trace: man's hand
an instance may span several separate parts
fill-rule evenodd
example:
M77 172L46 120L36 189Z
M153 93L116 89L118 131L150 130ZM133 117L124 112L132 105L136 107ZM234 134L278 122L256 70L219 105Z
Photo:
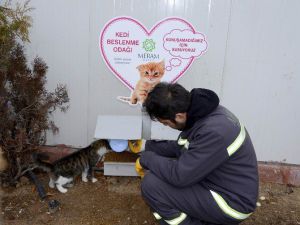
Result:
M156 154L155 152L149 151L143 151L141 154L140 159L140 163L143 168L149 170L147 169L151 169L148 166L148 162L150 162Z
M138 175L142 178L144 177L145 173L143 168L140 163L140 159L139 157L136 161L135 166L136 171Z
M157 154L151 151L142 151L140 157L136 160L136 164L135 167L138 174L142 177L143 177L145 173L146 172L144 171L149 169L147 165L147 162L151 161L152 159L153 161L153 156L154 156Z

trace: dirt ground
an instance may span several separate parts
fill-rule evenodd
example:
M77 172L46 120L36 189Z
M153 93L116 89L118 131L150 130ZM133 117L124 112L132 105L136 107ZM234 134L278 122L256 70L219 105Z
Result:
M45 224L54 225L75 225L79 224L90 225L152 225L157 224L145 203L143 201L140 192L140 179L135 177L104 177L101 173L97 173L98 182L94 183L84 183L77 180L74 187L70 188L66 194L62 194L55 190L48 187L48 178L43 175L39 177L50 196L48 200L40 201L33 184L23 181L23 185L17 188L10 188L2 189L0 193L1 197L0 225L41 225ZM295 225L300 224L300 188L288 187L283 185L269 184L260 184L260 199L259 201L261 205L249 219L242 223L242 225ZM61 204L59 210L53 213L49 213L48 202L50 199L57 199Z

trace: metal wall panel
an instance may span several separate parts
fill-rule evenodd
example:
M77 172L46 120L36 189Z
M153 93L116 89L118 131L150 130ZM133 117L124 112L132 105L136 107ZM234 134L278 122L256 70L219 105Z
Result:
M76 0L70 0L58 1L60 0L46 1L33 0L29 3L34 9L32 13L33 24L30 35L31 42L27 47L28 56L32 59L38 55L44 59L49 68L47 75L47 86L49 90L54 90L58 83L62 83L67 85L70 101L70 108L66 114L59 112L54 113L54 120L60 131L58 135L52 136L52 134L48 134L48 144L55 144L64 143L68 145L79 146L83 146L88 143L87 128L88 104L89 58L88 60L89 44L89 5L88 1Z
M300 43L299 15L300 9L300 1L295 0L287 1L274 1L270 0L258 1L247 0L249 1L233 1L232 5L224 75L222 103L236 113L245 124L249 131L253 140L259 160L269 161L270 160L300 164L299 150L300 142L300 118L299 114L300 108L300 65L299 61Z
M300 163L299 150L300 118L298 114L300 107L298 99L300 97L299 60L298 53L300 49L299 39L300 32L298 28L300 1L294 0L285 1L279 0L246 1L228 0L221 1L213 0L95 0L88 1L80 0L48 1L32 0L31 4L35 9L32 13L34 23L31 32L31 43L28 47L28 55L32 58L37 54L44 58L49 67L48 78L48 89L53 89L57 83L67 83L71 100L69 111L65 114L57 112L53 117L60 128L59 135L48 137L49 144L65 143L77 147L87 145L93 138L98 115L125 115L141 116L140 108L128 106L117 101L115 96L120 95L128 96L130 92L118 79L114 77L104 63L98 48L99 34L106 22L117 16L129 16L135 18L149 28L160 20L171 16L182 17L188 21L199 31L206 35L209 46L205 55L195 61L183 77L177 81L189 89L196 87L203 87L212 89L220 95L221 103L229 108L244 122L252 137L259 160L285 161L291 163Z

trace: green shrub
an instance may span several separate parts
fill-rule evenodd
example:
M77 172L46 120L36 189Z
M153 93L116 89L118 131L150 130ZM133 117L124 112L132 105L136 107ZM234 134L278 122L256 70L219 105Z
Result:
M29 41L29 29L31 25L31 19L27 14L33 9L28 6L28 2L22 5L18 5L13 9L10 2L6 2L4 6L0 6L0 146L8 163L8 168L4 171L0 172L0 178L2 183L14 185L23 173L29 167L31 159L31 153L46 142L46 131L51 129L53 133L58 132L58 129L50 118L51 113L58 109L64 112L67 110L69 100L66 86L59 84L56 89L52 92L47 91L45 87L46 81L47 65L40 57L36 57L29 68L24 52L23 44Z

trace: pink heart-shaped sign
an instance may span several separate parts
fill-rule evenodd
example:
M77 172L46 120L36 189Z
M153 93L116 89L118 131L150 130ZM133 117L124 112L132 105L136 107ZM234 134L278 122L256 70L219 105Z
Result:
M109 68L129 89L133 90L140 77L140 72L138 69L140 65L152 62L158 63L163 61L165 70L161 81L171 82L174 83L184 74L191 65L195 58L200 57L207 50L207 42L204 35L196 31L190 23L180 18L167 18L159 22L148 31L139 21L129 17L119 17L111 20L105 25L100 35L100 50L105 62Z

